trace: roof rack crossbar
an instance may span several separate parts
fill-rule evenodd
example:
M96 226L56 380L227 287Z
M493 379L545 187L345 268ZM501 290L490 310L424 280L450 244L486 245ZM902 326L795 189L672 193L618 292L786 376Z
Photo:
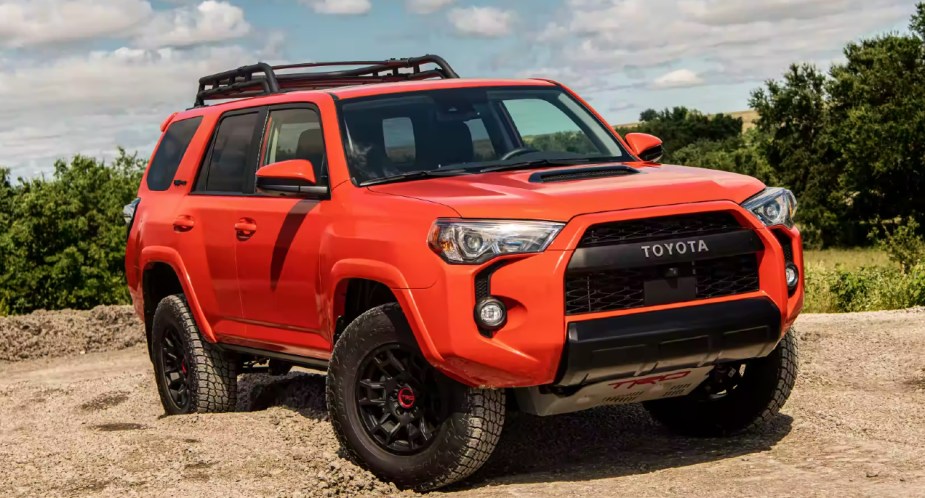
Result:
M263 62L218 73L200 78L195 103L196 107L204 106L206 100L216 100L269 95L294 90L324 89L351 85L420 80L436 78L447 79L460 77L442 57L433 54L420 57L379 61L343 61L306 63L271 66ZM318 72L277 73L285 70L341 66L362 66L357 68ZM422 66L432 64L437 67L424 70Z

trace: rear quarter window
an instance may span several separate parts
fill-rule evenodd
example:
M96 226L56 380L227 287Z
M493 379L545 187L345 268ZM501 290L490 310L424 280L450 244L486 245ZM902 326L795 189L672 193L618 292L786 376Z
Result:
M150 191L162 191L167 190L173 180L180 163L193 137L201 124L202 116L192 118L174 122L170 125L165 133L151 162L147 176L147 186Z

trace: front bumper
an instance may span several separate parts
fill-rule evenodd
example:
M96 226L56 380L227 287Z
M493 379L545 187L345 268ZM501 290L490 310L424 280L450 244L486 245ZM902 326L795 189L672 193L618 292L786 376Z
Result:
M633 377L688 368L696 368L724 362L767 356L780 341L781 315L776 305L767 298L752 298L576 322L569 324L567 343L560 374L555 383L560 386L576 386L624 377Z
M797 317L803 302L803 268L801 240L798 230L767 229L734 202L713 202L581 215L571 220L546 252L533 255L508 256L490 261L483 266L445 265L445 275L428 289L395 289L427 359L446 374L468 385L491 387L523 387L573 383L653 371L680 365L757 356L769 352ZM760 243L757 261L760 285L757 290L734 295L663 304L649 303L639 308L567 315L563 289L566 275L582 235L590 226L601 223L712 211L731 211L745 228L754 233ZM472 317L477 295L485 289L508 305L508 324L492 335L479 330ZM723 313L745 308L749 313L733 312L733 316L743 318L747 333L737 335L735 322L714 323L715 305L722 305ZM796 290L789 293L784 278L784 258L792 259L800 270L801 280ZM636 327L636 333L652 336L634 346L624 332L625 327ZM576 331L579 342L604 344L600 351L573 344L569 331ZM792 252L786 256L780 239L784 235L792 240ZM610 340L621 352L608 351ZM667 330L670 334L661 338L658 332ZM760 318L745 316L759 311ZM484 274L491 274L486 284Z

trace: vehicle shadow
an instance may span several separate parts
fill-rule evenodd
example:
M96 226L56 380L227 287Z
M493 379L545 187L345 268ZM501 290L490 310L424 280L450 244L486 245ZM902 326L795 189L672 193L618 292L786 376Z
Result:
M444 491L458 491L492 485L538 483L553 481L581 481L649 473L658 470L739 457L768 450L790 433L793 421L790 416L780 415L758 430L727 438L692 438L675 435L653 421L640 404L599 408L572 414L549 417L539 417L518 413L509 413L498 447L484 467L470 478L449 487ZM307 418L322 420L327 418L324 375L301 372L293 372L284 376L250 374L239 377L237 412L259 411L278 406L292 410Z
M238 391L236 412L248 412L261 411L276 406L284 407L297 412L305 417L320 420L327 416L325 400L325 379L323 375L307 373L299 371L282 376L273 376L266 374L246 374L239 377L238 382Z
M484 467L469 479L451 487L448 491L502 484L537 483L551 481L580 481L647 473L658 470L738 457L769 450L791 431L793 418L781 414L762 428L741 435L727 438L692 438L675 435L653 421L640 404L600 408L572 414L550 417L539 417L514 413L506 423L497 449Z

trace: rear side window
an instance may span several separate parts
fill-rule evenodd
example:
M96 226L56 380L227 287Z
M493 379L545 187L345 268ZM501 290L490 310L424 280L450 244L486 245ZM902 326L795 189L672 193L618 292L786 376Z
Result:
M162 191L167 190L173 180L180 163L186 151L202 120L201 116L174 122L169 126L160 143L150 165L147 177L147 186L150 191Z
M255 132L260 112L253 113L232 115L222 119L215 134L207 161L204 165L197 183L196 191L243 193L247 174L252 171L256 161Z

